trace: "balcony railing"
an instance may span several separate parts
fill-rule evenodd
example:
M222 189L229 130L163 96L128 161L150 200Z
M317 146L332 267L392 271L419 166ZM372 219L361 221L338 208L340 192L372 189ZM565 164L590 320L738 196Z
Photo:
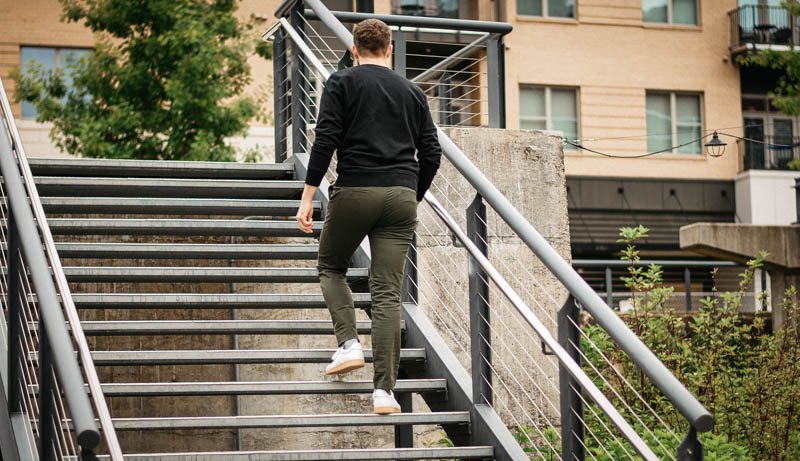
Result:
M793 46L800 43L797 18L789 13L786 9L778 6L756 5L743 6L729 12L731 39L731 51L735 54L751 50L775 46Z
M738 141L739 149L743 156L743 170L759 169L766 170L790 170L790 161L800 159L800 137L784 136L763 136L756 139L750 138Z

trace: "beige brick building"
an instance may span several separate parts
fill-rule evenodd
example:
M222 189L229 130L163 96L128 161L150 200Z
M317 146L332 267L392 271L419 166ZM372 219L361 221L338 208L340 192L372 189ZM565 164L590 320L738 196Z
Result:
M795 220L793 185L797 173L787 171L790 158L798 158L798 148L774 149L773 145L794 145L800 121L768 106L766 94L776 83L776 76L765 70L740 68L735 59L743 51L760 47L782 47L797 42L797 22L779 9L775 0L377 0L327 0L332 9L355 10L358 5L373 3L376 13L426 15L509 22L515 29L505 37L505 87L507 127L561 130L569 140L614 158L565 146L569 190L572 252L578 262L617 258L616 230L623 225L643 224L653 229L652 236L642 246L646 258L680 260L697 257L678 249L678 230L681 226L700 221L787 224ZM64 24L58 0L0 1L0 75L10 92L15 84L7 78L11 69L20 65L26 48L62 50L91 47L94 39L80 24ZM15 107L31 155L55 155L47 139L47 130L26 117L20 104ZM253 15L266 27L273 22L278 0L242 0L239 12L244 19ZM706 155L701 142L689 142L714 131L755 140L747 143L723 136L728 145L725 155L717 159ZM675 267L667 272L676 286L701 291L709 289L709 278L687 278L683 267ZM254 57L252 93L263 92L271 74L271 64ZM235 141L244 147L271 146L271 128L254 125L248 139ZM608 270L586 265L584 275L600 290L612 293ZM687 143L683 147L650 157L642 154Z

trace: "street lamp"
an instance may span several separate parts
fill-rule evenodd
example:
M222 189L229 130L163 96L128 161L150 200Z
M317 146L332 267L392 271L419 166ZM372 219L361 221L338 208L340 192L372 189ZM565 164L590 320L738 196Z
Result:
M727 145L725 142L721 141L718 135L717 131L714 131L711 139L708 143L704 144L707 153L712 157L716 158L721 156L725 153L725 149Z

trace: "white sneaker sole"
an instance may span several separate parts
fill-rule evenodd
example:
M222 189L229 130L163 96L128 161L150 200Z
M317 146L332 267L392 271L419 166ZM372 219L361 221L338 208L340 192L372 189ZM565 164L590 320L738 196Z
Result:
M355 359L341 364L331 369L325 371L325 375L335 375L347 373L363 367L366 365L364 359Z
M401 413L401 409L397 407L379 407L375 406L377 407L373 407L373 413L383 415Z

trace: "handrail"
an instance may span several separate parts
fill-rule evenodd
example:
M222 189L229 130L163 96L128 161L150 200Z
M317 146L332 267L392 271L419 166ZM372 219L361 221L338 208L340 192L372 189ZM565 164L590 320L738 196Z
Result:
M658 458L618 411L575 360L570 355L529 307L489 260L459 226L446 210L431 193L427 192L424 199L491 279L495 283L503 294L542 340L552 351L571 376L577 381L583 391L586 391L641 456L648 460L658 460Z
M380 20L388 25L393 26L423 27L437 29L456 29L460 31L488 32L494 34L505 35L511 32L513 28L511 24L503 22L498 22L474 20L417 16L393 15L386 15L340 11L332 11L333 16L341 22L346 23L356 23L370 18ZM314 10L305 10L304 15L309 19L320 19Z
M40 301L44 307L50 296L55 304L49 307L53 311L42 315L55 359L54 365L64 383L67 401L80 444L85 447L96 448L100 438L91 404L86 393L80 368L73 354L73 348L62 312L66 313L72 338L77 346L79 357L83 367L90 394L111 460L123 461L123 456L82 326L42 205L3 83L0 78L0 105L8 134L2 129L2 136L18 154L16 160L2 156L3 176L9 187L9 199L17 202L16 208L11 208L16 213L23 213L22 218L31 217L26 229L20 229L20 238L28 240L26 254ZM63 311L54 308L63 302ZM21 198L12 199L12 195L23 194ZM14 214L21 226L20 214ZM34 242L38 251L30 249ZM36 285L36 278L45 278ZM57 294L62 298L59 304ZM46 299L39 293L45 293ZM10 134L11 140L5 139ZM16 175L21 174L22 180Z
M669 370L587 283L558 253L437 125L437 131L443 154L486 201L591 315L637 366L668 399L697 432L709 432L714 426L713 418L707 410ZM305 4L311 8L319 19L326 25L348 50L353 46L353 36L326 6L319 0L304 0ZM288 10L285 5L295 6L298 0L287 0L275 14Z

